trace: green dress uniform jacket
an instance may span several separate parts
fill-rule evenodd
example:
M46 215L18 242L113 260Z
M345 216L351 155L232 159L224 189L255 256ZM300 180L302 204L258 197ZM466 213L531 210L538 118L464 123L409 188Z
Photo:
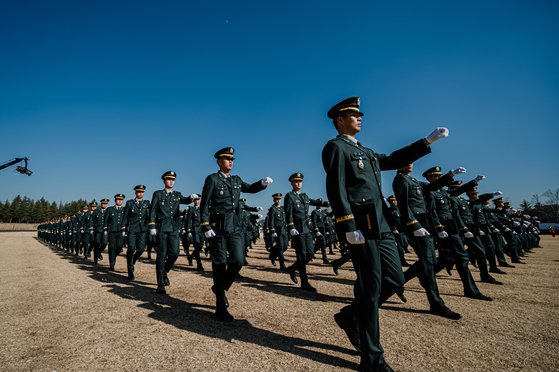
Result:
M282 234L286 234L287 232L285 212L285 209L281 206L274 204L268 209L267 224L268 228L271 233L275 232L278 236Z
M179 191L173 191L167 194L166 190L158 190L153 193L153 195L149 212L149 220L148 227L149 229L156 228L160 232L167 233L180 231L181 223L180 204L189 204L193 201L191 197L184 197Z
M150 202L147 200L136 201L136 199L132 199L127 201L125 206L123 220L123 224L127 233L147 232L148 228L148 223L150 206Z
M124 231L124 227L123 223L124 219L124 206L119 207L111 206L106 209L104 223L104 230L110 232L108 233L113 233L120 232Z
M310 220L308 211L310 205L315 206L328 207L329 203L324 201L321 199L310 199L307 194L302 192L298 193L291 191L285 195L284 203L287 226L289 230L294 228L301 234L306 234L310 233Z
M200 206L201 216L201 227L204 232L213 229L216 234L238 233L242 231L242 223L241 219L242 203L240 199L241 192L246 193L256 193L266 188L260 181L250 184L243 181L239 176L233 175L226 177L220 172L208 175L205 179Z

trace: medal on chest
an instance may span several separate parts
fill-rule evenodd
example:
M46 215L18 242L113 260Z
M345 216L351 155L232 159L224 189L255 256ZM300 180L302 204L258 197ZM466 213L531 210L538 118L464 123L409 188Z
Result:
M362 160L363 159L359 159L358 164L358 168L360 169L364 169L364 164Z
M419 189L417 189L416 192L417 195L421 195L421 190Z
M223 196L224 194L223 190L220 190L219 193L220 196Z

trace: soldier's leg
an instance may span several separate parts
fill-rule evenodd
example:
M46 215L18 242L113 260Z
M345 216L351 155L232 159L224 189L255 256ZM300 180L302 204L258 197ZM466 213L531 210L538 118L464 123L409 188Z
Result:
M242 267L244 263L245 257L245 249L244 245L246 241L242 233L240 234L235 233L228 236L226 240L228 256L226 273L225 290L227 291L230 287L234 281Z
M486 281L488 277L490 277L487 266L487 262L485 254L485 250L483 245L478 235L473 238L467 238L466 243L473 253L475 257L480 274L481 281Z
M373 368L383 362L383 349L380 343L379 320L378 309L382 283L382 278L381 257L379 248L376 241L370 240L366 240L365 244L352 247L352 258L353 264L357 277L354 287L354 294L355 298L353 308L355 310L359 333L361 352L361 367Z
M410 240L412 246L418 257L417 266L416 265L418 279L425 291L432 311L444 308L444 302L440 296L439 293L434 270L436 263L436 256L433 241L431 237L417 237L413 236Z
M108 238L109 263L109 266L110 270L114 270L116 251L117 253L117 244L116 237L117 233L110 232Z
M491 233L493 241L495 244L495 252L496 256L499 266L508 266L504 253L503 244L503 239L500 233Z
M227 245L225 237L220 235L209 239L208 241L212 259L212 271L213 283L212 290L216 297L216 316L226 312L228 302L225 294L226 278L227 250Z
M465 296L479 296L481 293L476 285L472 275L468 267L469 262L469 258L464 248L463 243L459 235L455 234L452 234L447 238L450 244L454 257L455 264L463 285L464 293Z
M169 235L169 233L159 232L157 240L157 247L156 270L156 275L158 287L158 291L159 290L163 289L165 285L165 262L167 254Z
M197 267L195 268L199 271L204 271L204 269L202 263L201 256L202 246L200 242L193 242L193 246L194 248L192 253L192 257L196 260Z
M302 261L299 267L299 271L301 280L301 288L308 289L312 291L317 291L310 284L308 279L307 270L307 265L313 257L315 251L312 237L310 233L308 234L301 234L302 238L301 243L302 243L302 247L301 251L302 255Z
M399 255L399 251L395 240L393 234L383 234L381 240L376 244L380 255L381 265L381 290L379 304L380 305L386 301L393 294L401 289L404 284L404 275Z
M126 253L127 270L128 276L131 280L134 276L134 255L136 247L138 233L129 233L128 240L128 245Z
M95 233L94 236L93 250L94 260L94 264L97 264L99 259L100 249L100 238L101 238L99 233Z
M134 265L136 262L142 255L145 250L146 246L147 236L147 232L139 232L136 237L135 248L135 250L133 260Z
M494 243L489 234L490 233L486 233L486 235L480 237L485 248L486 256L487 260L489 264L489 269L490 271L494 271L498 270L497 268L497 264L495 252L495 247Z
M326 251L326 243L325 236L323 235L319 237L317 237L317 244L321 245L320 246L321 253L322 257L322 260L324 264L328 264L329 262Z
M169 233L167 253L167 257L165 261L165 273L167 273L173 268L174 264L178 258L180 251L180 242L179 231L175 232Z
M280 268L281 270L285 270L286 269L284 256L284 252L286 251L287 247L287 236L284 234L279 234L278 237L277 242L278 240L277 247L277 256L279 260L280 264Z

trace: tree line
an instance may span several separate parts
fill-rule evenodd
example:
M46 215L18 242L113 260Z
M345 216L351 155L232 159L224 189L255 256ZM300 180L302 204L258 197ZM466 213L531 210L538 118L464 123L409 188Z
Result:
M26 196L17 195L12 201L0 202L0 222L9 223L39 223L50 219L59 218L67 215L71 216L78 212L84 204L89 203L85 200L81 199L64 203L49 202L43 197L38 200L31 199ZM541 222L555 222L559 223L559 188L554 190L549 190L541 194L534 194L531 201L523 200L519 208L526 214L537 216Z
M9 223L39 223L47 220L75 214L84 205L88 203L85 199L81 199L64 203L49 202L43 197L38 200L34 200L26 196L17 195L11 202L7 200L4 202L0 202L0 222Z

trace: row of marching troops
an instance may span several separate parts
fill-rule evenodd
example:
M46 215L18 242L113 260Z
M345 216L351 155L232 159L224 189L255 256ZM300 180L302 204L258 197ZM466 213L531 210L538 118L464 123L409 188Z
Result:
M362 117L359 97L351 97L334 105L327 114L339 134L323 147L322 161L326 176L327 200L311 198L302 191L303 175L300 171L289 176L291 191L285 194L275 193L264 226L264 238L272 263L280 260L280 269L305 291L317 292L308 279L307 266L319 249L324 263L328 263L325 248L339 243L341 256L331 262L334 272L347 261L351 261L356 274L354 301L334 315L334 320L361 355L360 371L393 371L385 360L380 340L378 308L395 293L405 302L404 284L416 276L427 295L431 314L454 320L462 316L447 307L440 295L435 275L444 269L451 274L454 266L460 277L465 297L475 300L492 301L478 287L469 268L469 262L478 268L482 285L502 285L492 274L505 275L502 269L525 263L524 258L539 242L537 220L519 213L504 202L500 192L478 193L478 187L484 175L464 183L454 178L467 171L461 167L445 172L438 166L425 170L423 182L412 176L414 162L430 153L432 144L450 134L447 128L437 128L428 135L390 154L380 154L361 144L355 136L361 131ZM115 206L106 209L101 231L95 228L95 248L108 238L110 268L114 268L114 260L124 238L128 238L127 258L129 277L133 280L133 266L150 238L155 242L157 253L156 267L157 293L163 294L170 283L168 275L178 257L181 226L179 204L195 204L187 210L186 222L194 250L190 257L198 260L203 243L207 241L211 255L213 283L211 290L216 298L215 315L218 320L233 321L227 294L246 261L246 252L251 240L243 213L248 212L240 193L258 193L274 182L268 176L249 184L231 173L234 161L234 148L220 149L214 154L219 170L206 177L201 197L195 194L186 197L173 189L177 173L170 171L162 174L164 189L155 191L150 202L143 200L144 186L136 187L136 197L122 206L124 195L115 199ZM395 194L385 199L382 194L381 171L398 170L391 186ZM287 266L283 257L290 240L296 255L296 261ZM418 259L409 266L404 255L410 245ZM40 228L41 238L47 240L53 235L48 226ZM318 208L310 214L310 205ZM101 253L97 248L94 259Z

